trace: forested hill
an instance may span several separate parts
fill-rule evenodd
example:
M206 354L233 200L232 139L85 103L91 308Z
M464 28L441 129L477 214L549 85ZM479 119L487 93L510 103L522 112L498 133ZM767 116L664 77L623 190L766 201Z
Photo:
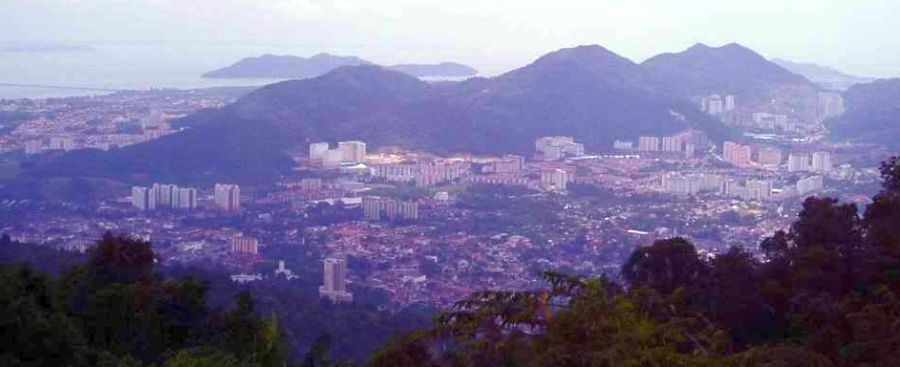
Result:
M861 143L883 144L892 149L900 148L900 140L896 139L900 131L900 79L885 79L868 83L854 85L843 93L847 111L842 115L828 121L827 126L830 130L832 139L836 141L851 141Z

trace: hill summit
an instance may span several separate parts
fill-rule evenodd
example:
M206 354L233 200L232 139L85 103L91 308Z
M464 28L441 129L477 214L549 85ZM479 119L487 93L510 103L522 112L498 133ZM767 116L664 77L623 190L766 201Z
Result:
M265 179L291 168L286 151L303 151L313 141L364 140L372 147L395 146L441 152L502 153L530 154L536 137L554 135L574 136L591 150L604 150L616 139L635 139L641 135L659 136L694 129L705 131L715 139L724 137L727 133L721 124L693 107L683 98L669 94L645 68L600 46L593 45L563 49L550 53L523 67L493 78L473 78L463 82L430 84L406 74L371 64L340 67L315 78L286 81L263 87L219 110L202 112L179 121L179 125L189 127L186 131L146 143L108 152L78 152L31 169L42 176L71 175L114 177L131 181L133 177L190 181Z

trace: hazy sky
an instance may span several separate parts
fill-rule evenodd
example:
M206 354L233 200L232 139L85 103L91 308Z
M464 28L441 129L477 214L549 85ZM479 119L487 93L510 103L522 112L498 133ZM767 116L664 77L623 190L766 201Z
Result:
M5 43L42 42L76 42L90 44L121 41L166 42L181 44L266 44L276 53L281 45L301 46L305 49L353 49L355 54L381 63L453 60L471 64L491 73L520 66L540 55L558 48L583 44L599 44L638 62L656 53L680 50L698 42L716 45L738 41L768 57L780 57L830 65L852 73L875 76L900 76L900 0L632 0L628 1L528 0L161 0L0 0L0 41Z

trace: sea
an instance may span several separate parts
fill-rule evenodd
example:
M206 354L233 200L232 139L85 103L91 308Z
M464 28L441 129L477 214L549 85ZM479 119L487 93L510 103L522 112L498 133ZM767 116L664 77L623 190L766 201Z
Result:
M227 66L245 57L268 54L308 56L321 52L348 55L353 55L358 50L351 46L342 46L325 48L296 45L215 44L202 43L125 42L90 44L91 51L10 51L0 52L0 99L39 98L58 98L76 96L107 94L119 90L143 90L167 88L188 89L228 86L260 86L281 81L277 79L209 79L200 77L203 73Z

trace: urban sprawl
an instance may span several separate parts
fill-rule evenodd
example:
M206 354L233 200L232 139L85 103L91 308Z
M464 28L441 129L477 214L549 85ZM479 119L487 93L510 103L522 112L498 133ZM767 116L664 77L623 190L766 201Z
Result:
M160 182L122 189L121 194L89 203L45 202L6 200L0 202L11 221L0 224L0 230L20 241L84 252L106 230L151 240L162 261L178 263L215 263L230 270L234 282L252 282L278 276L293 277L285 253L303 252L316 258L324 274L318 293L334 302L352 302L355 287L384 290L393 309L417 303L444 307L473 291L483 289L526 289L540 284L539 270L564 269L582 274L614 273L633 248L661 237L684 236L706 253L718 253L733 245L755 246L761 238L790 225L804 196L826 193L851 202L865 203L878 178L874 147L825 142L822 120L842 111L839 94L821 93L818 116L807 120L773 110L747 111L730 95L698 96L695 100L702 111L746 132L741 138L716 144L700 131L688 130L672 135L619 137L611 147L597 152L586 148L576 136L537 137L533 152L510 155L436 154L393 147L368 148L364 140L308 143L308 153L294 156L295 170L274 185L259 186L239 185L237 180L200 187L178 182ZM28 120L6 130L0 138L0 153L37 155L82 149L117 149L179 132L170 122L200 109L220 107L234 100L230 97L200 92L149 91L63 99L0 101L0 111L30 114ZM277 264L273 271L260 264Z

